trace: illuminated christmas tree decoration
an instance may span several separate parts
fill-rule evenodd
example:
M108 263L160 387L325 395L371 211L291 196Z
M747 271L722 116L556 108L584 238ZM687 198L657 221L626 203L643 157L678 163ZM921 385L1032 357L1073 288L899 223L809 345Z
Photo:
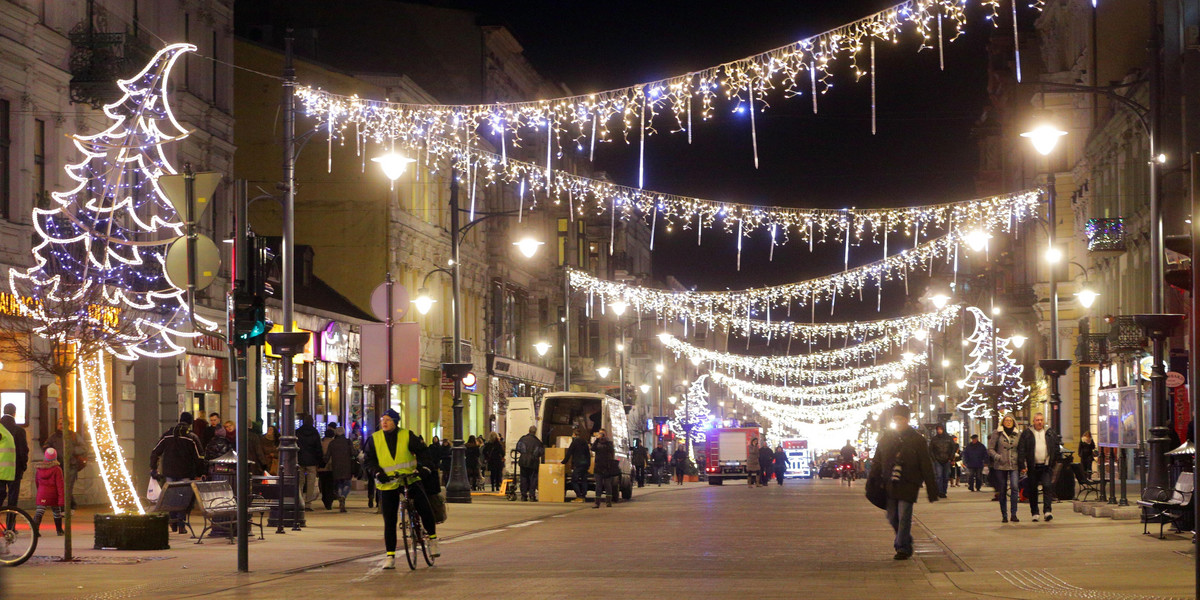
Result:
M698 377L695 381L690 383L688 391L683 400L674 409L674 416L668 421L668 426L678 440L686 439L689 426L691 431L691 438L693 445L703 445L706 440L705 425L712 417L708 402L708 393L705 387L705 381L709 376L705 374ZM688 448L690 456L693 448Z
M42 241L33 248L33 267L9 270L10 289L19 296L44 300L22 305L22 314L35 323L34 332L67 343L79 343L85 332L98 332L106 351L123 360L177 355L186 349L181 340L203 334L193 330L184 290L174 286L165 275L165 251L183 232L183 224L157 183L160 176L177 172L167 159L163 146L181 140L190 133L175 119L168 96L170 71L182 55L197 48L190 44L172 44L159 51L136 76L116 82L124 97L104 107L104 114L114 121L108 129L94 135L73 135L73 142L83 159L64 168L76 186L68 191L52 193L51 207L33 209L33 225ZM84 408L105 487L115 513L143 512L116 438L102 356L84 355L79 370ZM72 315L55 312L66 302L85 299ZM216 323L197 318L202 327L216 330Z
M959 388L969 388L966 399L957 406L959 410L967 411L973 419L987 417L995 409L1004 414L1024 406L1030 392L1023 380L1023 366L1012 358L1012 350L1009 346L1010 338L998 337L993 340L995 329L994 321L976 307L968 307L967 311L975 317L975 328L966 341L974 345L969 354L973 360L965 367L967 375L960 383ZM991 406L992 401L980 386L992 384L1003 386L1003 390L996 402L996 406Z

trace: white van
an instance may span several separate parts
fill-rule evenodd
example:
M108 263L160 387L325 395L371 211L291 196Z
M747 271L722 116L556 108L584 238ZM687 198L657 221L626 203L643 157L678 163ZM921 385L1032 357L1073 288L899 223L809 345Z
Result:
M529 426L536 425L538 437L547 448L564 447L560 442L570 438L577 426L593 434L604 428L613 440L620 469L619 486L621 498L627 500L631 498L633 487L629 431L625 412L620 400L602 394L579 392L552 392L544 395L539 405L535 406L533 398L523 397L509 398L506 416L506 456L511 456L520 437L527 434ZM594 479L589 479L589 490L595 489Z

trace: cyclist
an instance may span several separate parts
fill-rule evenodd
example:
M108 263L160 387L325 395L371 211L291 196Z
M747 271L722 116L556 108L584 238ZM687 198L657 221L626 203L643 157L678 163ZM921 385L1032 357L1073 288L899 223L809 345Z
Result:
M857 453L850 440L847 440L846 444L840 451L840 462L843 469L848 469L851 474L851 479L853 479L856 473L855 464L855 459Z
M364 468L375 477L385 529L384 534L386 553L383 569L394 569L398 512L400 510L401 486L405 487L407 495L414 503L428 537L428 548L432 557L440 556L434 514L417 473L417 455L425 451L426 447L423 441L409 430L399 428L399 413L389 408L380 419L380 428L367 441L364 460Z

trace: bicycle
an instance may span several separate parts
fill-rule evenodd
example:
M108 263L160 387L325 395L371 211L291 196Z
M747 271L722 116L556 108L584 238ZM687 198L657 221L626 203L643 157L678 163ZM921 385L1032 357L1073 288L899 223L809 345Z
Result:
M427 566L433 567L436 557L431 555L428 545L428 537L424 530L421 519L414 502L408 495L408 485L420 485L420 478L414 478L410 484L401 485L401 498L400 525L405 552L406 561L412 571L417 568L417 560L418 546Z
M845 482L847 486L851 486L855 478L855 470L853 464L845 464L838 466L841 473L841 479Z
M27 512L14 507L0 509L0 566L14 567L22 564L32 557L36 549L39 536L32 518Z

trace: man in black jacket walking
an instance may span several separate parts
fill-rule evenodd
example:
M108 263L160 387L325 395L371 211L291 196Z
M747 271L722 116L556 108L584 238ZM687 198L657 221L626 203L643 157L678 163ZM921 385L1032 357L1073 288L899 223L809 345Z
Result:
M929 441L929 450L933 463L938 496L942 498L946 497L948 484L954 457L958 451L958 445L949 434L947 434L943 425L939 424L936 428L936 435Z
M926 486L929 502L936 502L939 497L931 459L924 438L909 426L910 411L907 406L899 405L892 408L894 431L888 431L880 439L869 477L883 481L887 493L886 508L888 520L895 532L894 547L896 551L895 560L909 559L914 551L911 530L913 508L922 485Z
M316 499L318 492L318 477L317 470L323 459L323 448L320 434L313 424L313 417L306 413L300 416L302 425L296 429L296 441L298 448L298 464L306 511L312 511L312 502Z
M595 460L594 473L596 484L594 508L600 508L601 497L607 488L608 493L607 506L612 507L617 485L617 479L620 474L619 464L615 455L615 447L612 441L606 437L606 429L600 429L597 437L592 445L592 449L595 453Z
M518 453L518 464L520 468L520 488L522 501L537 500L538 472L544 453L544 445L536 435L537 426L530 426L528 433L519 439L515 447Z
M662 485L666 476L666 469L670 457L660 441L650 455L650 459L655 479L658 485Z
M1042 487L1043 495L1042 509L1046 523L1054 519L1051 511L1054 495L1052 479L1053 469L1060 459L1060 440L1057 432L1045 426L1045 416L1041 413L1035 413L1032 418L1031 427L1024 430L1018 441L1018 463L1027 476L1027 496L1030 503L1033 522L1039 522L1038 487Z
M638 487L644 487L646 468L648 463L649 457L648 449L638 439L634 439L630 457Z
M190 431L193 419L191 412L181 412L179 423L163 434L150 456L151 478L159 479L160 474L168 482L196 479L204 474L204 460L201 452L199 439ZM170 513L170 527L179 533L187 533L186 524L186 511Z
M581 501L586 501L588 471L591 465L591 454L586 437L585 431L581 428L577 428L573 439L565 454L562 464L571 466L571 482L577 498Z

